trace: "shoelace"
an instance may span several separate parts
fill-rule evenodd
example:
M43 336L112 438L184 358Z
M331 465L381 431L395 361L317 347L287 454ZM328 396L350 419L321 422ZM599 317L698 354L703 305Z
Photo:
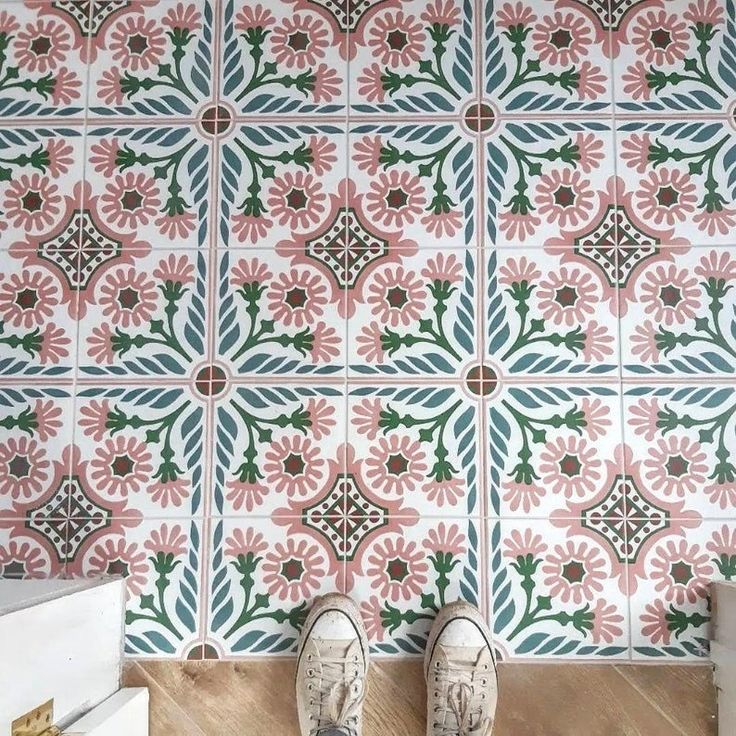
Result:
M473 674L476 670L475 665L457 665L451 668L442 669L438 670L438 676L444 679L451 680L447 688L447 704L444 711L437 711L441 715L446 715L448 711L452 713L455 723L446 724L435 722L435 736L486 736L492 721L490 717L481 718L484 706L483 699L480 694L476 694L472 684ZM470 683L464 680L457 680L458 676L463 677L468 676ZM473 715L477 715L475 723L472 722Z
M311 736L317 736L322 731L330 727L344 730L352 736L356 734L354 725L366 694L365 680L359 676L346 679L345 672L346 667L355 666L356 662L351 658L335 658L321 657L320 662L322 666L321 677L321 687L315 695L320 707L319 715L315 717L316 725L311 732ZM341 689L344 690L343 698L339 698Z

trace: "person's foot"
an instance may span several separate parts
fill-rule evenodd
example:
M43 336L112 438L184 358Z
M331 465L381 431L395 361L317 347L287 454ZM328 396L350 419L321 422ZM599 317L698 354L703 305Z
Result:
M314 736L336 730L348 736L362 736L362 707L367 685L366 679L368 667L368 642L357 605L348 597L337 593L316 599L303 627L299 645L296 674L296 694L301 736Z
M430 632L425 657L425 675L427 683L427 736L487 736L492 729L497 699L497 678L490 631L478 609L464 602L456 602L441 608Z

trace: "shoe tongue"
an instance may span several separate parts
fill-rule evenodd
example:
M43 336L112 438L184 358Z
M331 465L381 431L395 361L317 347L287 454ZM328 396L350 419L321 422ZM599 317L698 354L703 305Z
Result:
M334 658L348 658L359 652L359 646L357 640L353 639L317 639L315 640L320 656Z
M476 665L483 664L485 647L481 648L473 647L456 647L441 645L439 648L443 659L451 664L453 663L467 665Z

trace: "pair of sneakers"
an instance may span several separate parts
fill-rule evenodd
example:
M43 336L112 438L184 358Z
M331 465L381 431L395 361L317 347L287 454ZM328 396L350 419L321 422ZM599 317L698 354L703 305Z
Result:
M346 595L334 594L317 599L305 622L299 646L296 676L296 694L301 736L362 736L362 709L367 687L368 659L368 641L356 603ZM478 609L466 603L458 602L447 605L439 612L429 635L424 665L427 688L427 736L486 736L491 733L497 698L497 680L489 630Z

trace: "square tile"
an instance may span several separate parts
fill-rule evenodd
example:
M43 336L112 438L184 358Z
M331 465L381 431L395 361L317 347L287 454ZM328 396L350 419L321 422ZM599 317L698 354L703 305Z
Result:
M80 373L91 377L134 376L167 377L194 381L206 360L209 320L208 300L209 288L207 255L199 251L183 250L148 249L143 242L135 244L133 252L101 253L80 294L80 316L78 369Z
M344 514L344 492L339 482L344 467L345 397L342 385L253 385L249 382L233 385L227 393L219 397L215 411L215 473L213 514L242 517L251 515L340 516Z
M347 103L348 68L347 63L348 27L351 22L349 6L302 2L294 4L264 3L253 0L230 0L222 4L222 34L220 76L221 100L239 115L280 114L338 114L344 111Z
M562 531L552 521L519 519L489 522L492 616L495 647L500 659L529 658L539 659L548 658L628 659L629 653L629 635L626 567L620 563L614 551L605 540L592 533L579 523L576 527Z
M398 9L389 4L365 6L355 11L354 28L348 39L350 62L350 110L357 113L438 115L457 113L478 94L474 67L475 31L477 4L455 0L408 0Z
M144 3L122 4L108 0L95 0L93 10L93 62L90 66L90 88L89 113L94 116L181 118L193 118L213 100L214 61L213 56L214 4L206 0L185 3L172 0L156 0Z
M701 0L674 0L658 7L641 1L620 9L621 18L613 32L615 98L618 109L629 112L659 112L672 115L687 113L711 113L722 114L733 97L736 86L736 62L732 46L733 22L731 6L724 0L705 2Z

